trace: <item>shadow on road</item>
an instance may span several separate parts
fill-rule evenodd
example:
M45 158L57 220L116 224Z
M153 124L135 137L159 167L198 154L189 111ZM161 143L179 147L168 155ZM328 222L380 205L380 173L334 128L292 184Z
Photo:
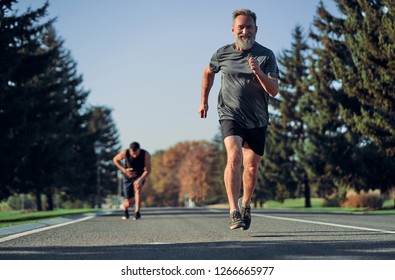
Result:
M173 237L174 243L160 243L113 245L96 245L88 246L83 242L84 246L24 246L20 244L15 246L0 246L0 260L249 260L334 260L395 260L395 241L392 234L373 232L365 232L358 230L330 230L326 231L315 228L310 230L280 230L285 224L278 226L279 230L269 227L267 222L265 230L249 231L245 237L234 235L198 242L194 239L189 242L179 242ZM189 218L193 215L204 215L205 219L214 219L214 223L224 219L227 214L228 209L188 209L168 208L152 209L146 208L143 212L148 221L154 221L156 216L170 215L185 215ZM106 225L117 222L112 216L120 216L120 211L116 211L100 218ZM166 229L159 229L160 234ZM270 214L270 210L263 213ZM272 213L279 215L279 211ZM128 224L124 224L125 229ZM362 241L361 236L365 236Z
M0 259L15 260L15 259L34 260L132 260L136 259L145 260L209 260L213 259L230 260L264 259L273 260L312 260L319 259L330 260L334 259L347 260L395 260L395 241L387 242L364 242L362 247L360 241L339 241L331 240L329 241L254 241L240 242L236 241L228 242L188 243L172 244L156 244L117 246L77 247L61 247L63 246L28 248L30 247L10 248L4 247L0 249ZM304 252L302 256L300 252Z

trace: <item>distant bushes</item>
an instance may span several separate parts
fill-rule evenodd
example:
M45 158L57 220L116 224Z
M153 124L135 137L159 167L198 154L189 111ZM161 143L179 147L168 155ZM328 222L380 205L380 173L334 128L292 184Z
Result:
M355 208L362 207L370 209L380 209L383 207L384 197L381 193L381 191L377 189L375 190L363 191L363 190L358 193L355 190L351 189L347 192L344 202L342 204L343 207L353 207Z
M383 204L385 199L385 197L378 188L374 190L370 189L367 191L362 190L358 192L353 189L348 189L348 190L337 192L327 197L324 202L323 206L328 207L334 207L357 208L379 209L383 208Z
M0 210L4 211L9 210L35 210L36 206L35 199L35 197L30 194L20 194L18 195L14 195L10 196L7 200L3 201L0 205Z
M0 203L0 210L3 211L13 210L30 211L36 211L36 198L31 194L16 194L9 197L5 200ZM56 194L54 197L55 209L69 209L86 208L90 208L90 202L76 199L72 200L63 200ZM46 198L43 194L41 198L44 205L46 205Z

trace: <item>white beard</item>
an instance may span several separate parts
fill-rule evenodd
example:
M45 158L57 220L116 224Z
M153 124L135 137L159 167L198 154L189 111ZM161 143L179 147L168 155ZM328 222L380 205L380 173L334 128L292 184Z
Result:
M235 45L242 50L246 50L251 49L255 42L255 35L251 35L248 39L247 42L245 42L241 39L240 39L239 35L234 35L235 41Z

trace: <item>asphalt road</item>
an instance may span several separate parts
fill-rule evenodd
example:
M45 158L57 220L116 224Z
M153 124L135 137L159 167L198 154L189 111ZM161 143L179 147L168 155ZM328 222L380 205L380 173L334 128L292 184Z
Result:
M289 260L395 260L395 215L294 212L282 210L253 210L251 227L248 231L238 230L230 230L228 226L229 220L227 210L221 209L196 208L192 209L180 208L143 208L142 219L137 221L129 220L121 220L121 213L117 211L98 216L88 216L66 219L35 229L26 228L21 232L0 233L0 260L131 260L135 259L148 260L244 260L248 259Z

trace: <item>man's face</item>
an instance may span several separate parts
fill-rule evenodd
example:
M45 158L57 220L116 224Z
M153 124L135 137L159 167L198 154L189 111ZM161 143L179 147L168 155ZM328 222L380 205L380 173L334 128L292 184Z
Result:
M135 158L139 155L140 149L136 149L135 152L133 149L129 149L129 152L132 157Z
M235 40L236 47L239 49L243 50L247 50L251 48L255 42L255 37L257 30L257 28L253 20L250 16L240 15L234 19L234 22L232 28L232 32L234 36Z

